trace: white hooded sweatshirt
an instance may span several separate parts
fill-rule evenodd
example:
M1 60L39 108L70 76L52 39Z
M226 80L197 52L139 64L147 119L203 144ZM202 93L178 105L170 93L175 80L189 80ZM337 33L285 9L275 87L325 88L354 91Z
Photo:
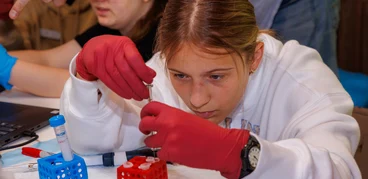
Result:
M353 157L358 145L360 134L359 127L355 119L351 117L353 106L351 98L343 88L334 74L324 63L316 50L303 46L294 40L283 44L269 35L261 34L258 39L264 42L265 48L261 64L255 73L251 75L243 98L238 106L225 122L221 123L221 127L249 129L258 140L261 146L260 157L255 171L245 178L250 179L269 178L298 179L335 179L362 178L359 169ZM143 141L145 137L138 129L140 118L140 111L147 101L138 102L131 100L122 99L112 92L100 81L89 82L80 80L75 77L75 57L70 66L70 73L71 77L66 83L61 100L61 113L66 117L69 139L73 150L80 154L98 154L116 151L132 150L144 145ZM153 99L189 112L189 108L182 101L173 88L167 74L164 61L158 53L146 64L158 73L153 82ZM98 91L102 91L102 98L98 100Z

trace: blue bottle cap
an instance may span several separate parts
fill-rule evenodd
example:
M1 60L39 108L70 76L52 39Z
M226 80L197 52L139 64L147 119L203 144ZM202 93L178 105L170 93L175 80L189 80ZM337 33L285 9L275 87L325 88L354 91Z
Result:
M61 125L65 124L65 120L63 115L58 115L51 117L49 120L50 126L53 127L61 126Z

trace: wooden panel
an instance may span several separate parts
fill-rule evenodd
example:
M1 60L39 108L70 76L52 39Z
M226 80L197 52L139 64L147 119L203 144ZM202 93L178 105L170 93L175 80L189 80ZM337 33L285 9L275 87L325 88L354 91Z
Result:
M363 3L363 16L362 20L363 28L362 33L363 35L362 42L363 40L362 45L362 72L366 74L368 74L368 0L364 0Z
M368 74L368 34L365 32L368 32L368 0L341 0L340 21L338 33L338 63L340 68L350 71L356 72L360 72Z

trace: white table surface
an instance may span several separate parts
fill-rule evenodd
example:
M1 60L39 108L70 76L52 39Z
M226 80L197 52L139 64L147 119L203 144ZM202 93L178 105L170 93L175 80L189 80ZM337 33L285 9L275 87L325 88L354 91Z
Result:
M0 93L0 101L21 104L37 106L44 107L49 107L59 109L59 98L44 98L25 93L17 89L13 89L13 90ZM212 179L223 178L219 173L215 171L195 169L183 166L178 166L168 165L168 170L169 178L177 179L188 178ZM89 179L116 179L116 168L98 167L88 167L88 173ZM38 172L12 173L6 172L8 168L4 168L2 172L0 167L0 179L39 179ZM28 146L34 144L39 141L47 141L51 139L55 138L54 132L51 127L46 127L36 132L40 137L37 141L28 145ZM32 160L26 163L36 162L36 158ZM25 139L21 139L15 143L23 142L21 141ZM2 153L7 151L3 151Z

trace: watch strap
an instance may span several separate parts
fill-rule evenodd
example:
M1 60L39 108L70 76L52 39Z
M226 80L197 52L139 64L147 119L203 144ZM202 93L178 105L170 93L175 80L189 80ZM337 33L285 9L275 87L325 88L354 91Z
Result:
M260 145L258 141L254 136L250 135L248 141L247 145L242 149L241 154L242 166L239 178L243 178L253 172L256 169L251 166L250 161L248 157L250 149L255 146L258 146L260 150Z

